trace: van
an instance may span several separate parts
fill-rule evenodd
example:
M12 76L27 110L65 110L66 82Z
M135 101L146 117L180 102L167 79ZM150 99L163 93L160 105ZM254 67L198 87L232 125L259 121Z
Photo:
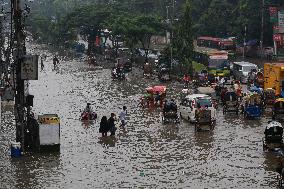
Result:
M193 123L194 122L196 122L195 115L196 110L201 107L207 107L211 112L212 121L216 121L216 110L214 107L210 96L205 94L191 94L193 95L189 95L184 98L183 99L180 105L180 114L181 118L187 119L189 121Z
M253 70L258 71L258 69L257 65L253 64L254 63L247 62L241 61L243 62L234 62L232 68L233 73L234 77L242 83L247 83L249 75L249 73Z

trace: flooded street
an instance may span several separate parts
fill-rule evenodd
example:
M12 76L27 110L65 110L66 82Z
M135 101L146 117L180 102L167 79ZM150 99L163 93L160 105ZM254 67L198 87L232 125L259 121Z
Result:
M255 189L277 188L276 175L274 171L276 156L269 152L263 152L262 145L263 132L269 117L263 117L259 120L244 120L242 115L223 115L221 109L218 110L218 117L215 129L211 132L195 132L193 125L183 119L178 128L170 124L162 125L160 109L156 110L144 109L138 106L139 99L143 94L145 88L160 83L156 80L142 78L142 71L135 68L133 72L128 75L128 82L112 81L109 69L89 67L84 61L61 61L58 71L53 71L52 58L49 54L44 71L39 73L39 80L31 82L30 93L35 96L33 110L36 114L57 113L61 119L61 146L60 153L42 154L35 154L11 161L9 154L9 141L15 139L15 126L13 125L12 108L7 106L2 114L2 124L0 128L0 188L14 189L43 188L161 188L232 188ZM109 117L112 112L118 114L124 105L128 106L127 130L118 129L116 137L102 138L98 131L100 118L105 115ZM88 124L80 122L79 117L87 102L91 102L99 117L97 122ZM168 84L169 96L178 99L181 83Z

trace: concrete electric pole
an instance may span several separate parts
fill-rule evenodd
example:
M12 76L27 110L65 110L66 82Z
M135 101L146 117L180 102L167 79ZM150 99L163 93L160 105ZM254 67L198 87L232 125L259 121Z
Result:
M264 33L264 8L265 4L264 0L262 0L262 4L261 17L261 32L260 47L261 53L263 53L263 47Z
M24 80L22 80L21 75L21 66L23 62L24 58L26 54L25 40L25 36L23 31L22 18L22 11L20 6L20 0L11 0L13 18L14 26L14 50L13 54L14 60L14 71L16 83L15 84L15 90L16 88L15 97L15 107L16 129L16 138L17 142L21 142L22 149L24 152L25 146L25 128L26 122L25 101L25 97L24 90L25 92Z

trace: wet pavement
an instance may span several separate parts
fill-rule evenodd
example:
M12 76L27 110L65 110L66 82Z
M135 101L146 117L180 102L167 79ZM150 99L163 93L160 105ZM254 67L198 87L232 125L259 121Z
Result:
M45 70L39 73L39 81L32 81L30 87L30 93L35 95L33 111L37 114L48 113L57 113L61 119L61 148L60 153L34 154L14 160L9 157L9 141L15 139L15 127L13 122L12 107L6 106L2 115L2 124L0 128L0 188L14 189L45 188L155 188L227 188L260 189L277 188L275 167L276 156L270 152L263 152L262 145L263 132L269 117L264 117L259 120L244 120L242 116L228 115L224 116L221 110L218 111L218 118L215 130L208 132L195 132L193 125L183 120L178 127L170 124L162 125L160 110L143 109L137 105L145 87L156 84L161 84L156 80L142 78L142 71L137 69L128 75L128 81L111 81L109 69L89 67L85 62L73 60L61 62L58 70L52 70L51 54L45 64ZM99 117L98 121L104 115L110 116L112 112L118 114L124 104L128 107L127 130L118 129L115 138L108 137L103 139L98 131L99 121L92 123L82 123L79 119L80 114L87 102L91 102ZM177 98L181 85L177 83L168 84L169 96Z

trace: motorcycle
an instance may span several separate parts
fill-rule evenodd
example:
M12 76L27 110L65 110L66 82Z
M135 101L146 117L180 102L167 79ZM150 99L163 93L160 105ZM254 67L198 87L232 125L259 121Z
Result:
M84 121L93 121L97 119L97 114L94 112L86 112L84 111L81 115L81 120Z

